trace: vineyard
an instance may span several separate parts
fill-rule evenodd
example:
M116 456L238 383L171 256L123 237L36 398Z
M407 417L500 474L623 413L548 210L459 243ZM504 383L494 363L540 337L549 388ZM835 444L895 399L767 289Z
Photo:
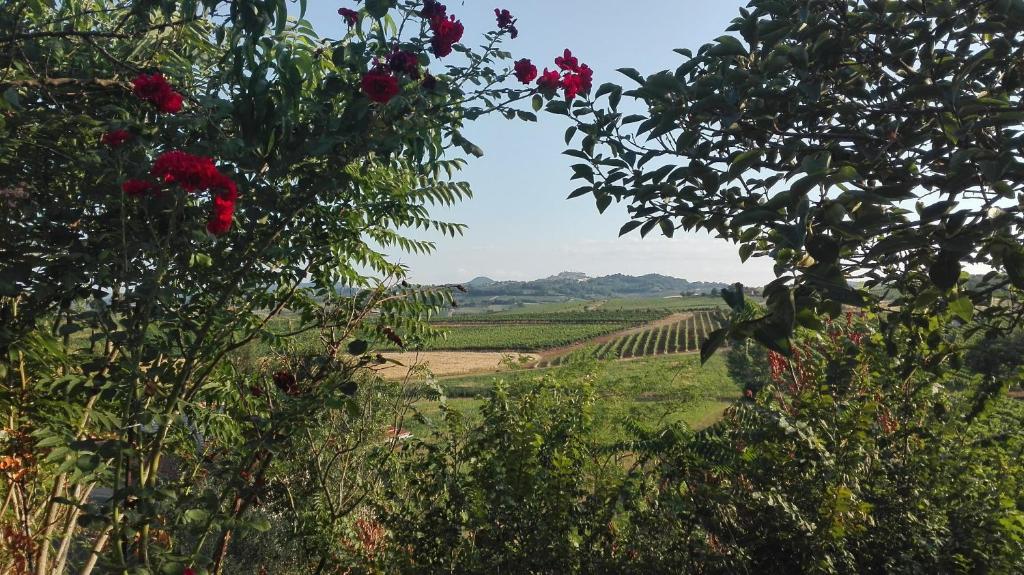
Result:
M694 311L692 315L671 324L653 327L649 329L624 335L601 344L587 355L599 359L622 359L698 351L700 346L710 333L722 326L724 315L720 309ZM574 355L568 354L539 362L538 367L551 367L561 365Z
M632 327L635 323L615 322L591 323L584 322L580 323L540 322L536 323L496 323L459 325L455 327L441 327L447 334L443 337L426 341L419 345L413 344L410 348L428 351L536 351L575 344Z

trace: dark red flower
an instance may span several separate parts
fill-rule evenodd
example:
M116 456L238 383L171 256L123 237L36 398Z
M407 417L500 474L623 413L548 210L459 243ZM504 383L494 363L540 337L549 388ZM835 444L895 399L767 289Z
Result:
M122 129L116 129L118 130L113 130L106 133L101 137L101 143L112 148L116 148L131 140L134 136L129 132Z
M387 103L398 94L400 89L397 78L382 68L375 68L363 76L361 86L364 93L372 100L379 103Z
M155 186L151 183L143 180L131 179L122 183L121 190L127 195L135 197L141 196L153 190Z
M438 18L446 18L446 6L434 0L424 0L424 7L419 13L420 16L426 19L431 20Z
M235 207L235 197L218 194L214 196L214 204L212 213L207 225L207 231L214 236L218 236L223 235L230 230L233 218Z
M359 18L359 13L354 10L346 8L341 8L338 10L338 14L343 17L346 23L349 27L355 26L358 22Z
M561 80L560 85L564 92L566 100L572 100L578 95L581 90L581 83L580 76L573 74L566 74Z
M574 72L578 71L578 65L579 67L578 59L574 57L569 49L565 49L563 56L555 58L555 63L561 70Z
M441 18L436 18L431 21L431 28L435 35L431 40L432 50L437 57L444 57L451 54L453 45L461 40L464 32L464 28L461 22L453 15L449 19Z
M211 158L198 156L175 150L160 155L154 163L151 174L166 184L177 184L189 192L201 189L210 189L216 184L223 181L223 176L218 172Z
M408 51L395 51L390 56L388 62L389 69L398 73L405 73L415 79L420 79L419 59L417 55Z
M273 380L275 384L281 391L290 396L295 396L300 394L296 379L293 374L283 371L279 371L273 375Z
M518 80L524 84L529 84L538 77L538 68L528 59L525 58L515 62L514 69L515 75Z
M585 64L582 64L578 69L578 74L580 78L581 92L587 93L591 90L593 83L593 72L591 68Z
M154 105L162 112L173 113L180 111L183 101L182 96L171 88L162 74L155 73L153 74L141 74L133 80L133 92L137 97Z
M499 28L504 29L511 27L515 22L515 20L511 14L508 9L495 9L494 12L497 19L497 23Z
M182 575L195 575L193 570L189 567L187 567L183 570Z
M577 67L578 72L574 73L570 72L565 74L562 79L560 84L564 91L567 100L572 100L579 94L584 93L588 93L592 87L592 70L585 64Z
M545 67L543 74L538 78L537 83L539 89L542 92L549 95L554 95L555 91L559 88L561 77L558 71L550 71Z
M512 39L518 38L518 31L515 26L516 20L507 9L495 9L494 11L499 29L504 30L508 30Z
M164 98L156 104L158 109L162 112L169 113L178 113L182 109L183 103L183 98L181 94L172 91Z

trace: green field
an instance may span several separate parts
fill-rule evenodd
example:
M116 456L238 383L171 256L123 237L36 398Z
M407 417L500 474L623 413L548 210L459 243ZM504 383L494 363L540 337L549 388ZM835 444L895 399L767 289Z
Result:
M423 350L482 351L536 351L578 343L630 327L628 323L554 323L544 323L465 325L445 328L446 337L425 342Z
M492 374L448 379L441 382L448 396L448 406L472 417L495 382L500 379L513 386L546 377L559 377L567 381L578 381L585 376L592 376L598 398L594 413L604 437L610 441L625 437L624 428L637 424L649 427L681 422L698 429L718 420L725 408L741 396L741 389L728 374L723 354L718 354L702 367L697 356L691 355L652 357L630 362L604 361L588 361L563 367L512 372L496 376ZM440 404L434 400L417 403L417 410L429 420L437 416ZM420 435L428 432L429 424L409 423L409 430Z

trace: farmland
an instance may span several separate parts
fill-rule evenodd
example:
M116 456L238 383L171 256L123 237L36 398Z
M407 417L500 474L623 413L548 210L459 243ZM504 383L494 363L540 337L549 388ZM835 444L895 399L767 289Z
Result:
M422 350L485 351L536 351L554 347L569 345L621 330L631 325L623 322L583 323L570 323L550 322L521 324L515 323L471 324L445 329L446 334L442 337L424 342Z
M679 422L699 429L715 421L730 404L740 397L741 389L730 377L724 358L718 355L702 367L696 354L649 357L639 361L615 362L581 361L557 368L513 371L499 375L489 374L446 379L441 382L447 396L445 404L469 417L476 417L476 410L495 382L501 379L510 387L543 378L560 378L577 382L587 374L594 383L599 400L594 407L602 436L610 442L625 436L624 428L629 425L654 426ZM416 409L429 420L436 415L440 407L439 401L425 401L417 404ZM428 424L411 423L408 428L416 434L425 433Z
M662 322L647 329L633 331L603 342L594 348L591 355L598 359L626 359L667 354L699 351L700 346L712 331L721 327L724 317L723 313L718 309L696 311L671 323ZM537 367L558 366L574 355L568 354L543 361Z

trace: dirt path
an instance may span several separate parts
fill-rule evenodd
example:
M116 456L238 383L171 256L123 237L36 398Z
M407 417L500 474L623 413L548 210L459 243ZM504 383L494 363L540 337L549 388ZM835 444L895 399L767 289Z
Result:
M437 377L501 372L509 369L502 362L508 355L517 361L521 360L527 365L536 364L538 355L514 352L471 352L449 351L432 351L430 352L383 352L386 358L400 363L374 368L382 377L393 380L405 378L412 369L424 368Z

